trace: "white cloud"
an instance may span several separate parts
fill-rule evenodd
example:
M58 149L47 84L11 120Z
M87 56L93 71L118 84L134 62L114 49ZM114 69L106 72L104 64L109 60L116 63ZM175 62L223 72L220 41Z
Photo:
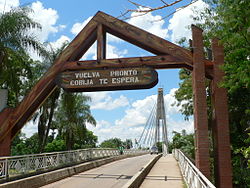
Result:
M170 141L172 138L172 132L175 131L181 133L181 132L184 128L189 135L189 133L193 133L194 131L194 123L193 118L190 118L189 121L178 120L174 120L170 118L170 120L169 118L167 124L168 130L168 134Z
M62 47L62 46L65 42L69 42L70 40L70 38L64 35L63 34L60 38L53 42L50 42L51 47L54 49L58 49Z
M40 1L37 1L33 3L32 2L31 7L33 11L30 15L31 18L35 21L41 24L42 28L42 30L40 31L36 31L38 30L33 31L36 35L37 38L43 42L45 42L50 34L56 33L60 30L66 27L64 26L66 25L61 25L57 26L56 23L59 17L57 11L51 8L46 9Z
M10 0L12 1L8 0L0 0L0 13L7 12L11 10L11 8L14 8L19 6L19 0Z
M65 42L69 42L70 40L70 38L64 35L63 35L55 41L47 43L49 44L47 45L46 46L47 50L50 51L53 49L54 50L60 49L62 47ZM29 54L32 59L36 60L43 61L42 57L39 56L33 49L29 49Z
M113 99L111 96L111 92L94 92L86 94L92 97L92 101L90 105L92 110L96 109L111 110L121 107L124 107L128 105L129 104L128 100L125 96L121 95L117 98Z
M72 34L77 35L85 26L92 18L92 16L88 18L81 23L79 22L76 23L72 26L71 31Z
M131 108L130 108L125 111L125 115L122 119L116 120L115 124L119 126L125 125L128 126L136 126L140 125L145 124L147 119L156 100L156 95L151 95L153 96L149 96L142 100L138 100L133 103L132 102Z
M107 45L107 58L121 58L128 53L128 50L127 49L121 50L120 50L116 47L112 45L108 44Z
M179 107L176 105L173 104L177 104L177 101L174 96L177 89L178 88L174 88L172 89L171 89L169 93L164 96L165 108L166 114L169 116L170 115L179 113L180 107Z
M136 127L120 126L114 125L107 121L101 120L102 121L97 121L97 125L96 127L90 126L92 125L87 124L87 128L92 131L94 132L94 134L98 136L98 142L100 143L104 141L105 140L112 138L119 138L124 141L127 139L131 139L134 141L135 138L139 138L138 137L141 133L143 131L143 127Z
M198 13L193 12L196 11L202 11L209 6L209 5L202 1L203 0L198 0L198 1L191 5L181 10L177 11L169 21L170 23L168 27L169 30L172 31L171 37L170 38L172 42L176 42L177 41L183 37L185 37L188 39L192 38L191 37L191 33L190 28L188 28L191 24L195 24L195 21L193 20L193 16Z
M121 50L120 50L115 46L112 45L108 43L106 46L106 58L121 58L125 56L128 52L128 50L127 49ZM81 60L92 59L96 59L97 57L97 46L96 41L87 51L81 59Z
M137 126L143 124L145 124L147 119L148 118L152 108L156 101L157 96L155 95L151 95L153 96L149 96L142 100L138 100L133 103L130 108L125 111L125 115L122 119L118 120L116 120L116 124L119 125ZM175 106L177 105L171 105L174 104L176 101L175 97L174 99L174 94L176 90L176 88L172 88L170 92L164 96L165 108L166 113L167 117L169 117L174 114L178 114L179 112L180 107Z
M38 122L36 121L37 122L33 122L33 120L29 120L31 121L28 121L22 129L22 132L26 134L24 135L28 138L31 137L34 133L38 132L38 128L37 125L38 127Z
M131 17L128 21L129 24L135 25L135 26L152 33L162 38L166 38L168 35L168 29L163 27L165 22L160 15L155 15L154 17L151 12L145 15L139 16L138 15L142 13L139 13L133 12L132 14L131 12Z
M114 42L118 43L123 42L123 40L111 34L107 33L107 41L110 42Z

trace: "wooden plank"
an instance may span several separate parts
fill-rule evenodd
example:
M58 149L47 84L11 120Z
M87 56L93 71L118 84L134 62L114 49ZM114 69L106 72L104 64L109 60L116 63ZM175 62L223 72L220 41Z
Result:
M146 50L157 55L171 55L180 59L191 65L192 63L192 55L190 51L186 49L174 44L159 37L141 29L137 27L131 25L118 19L106 14L102 12L98 12L96 17L92 18L96 21L104 26L108 32L126 41Z
M48 96L51 91L56 87L54 80L56 76L61 70L64 64L68 61L73 61L77 60L82 57L82 56L93 43L96 39L96 28L98 24L93 20L91 20L69 45L62 53L57 59L51 68L47 72L38 82L32 89L29 94L25 97L18 107L16 108L11 117L5 119L5 120L1 126L0 133L0 143L4 139L7 134L15 127L16 130L20 130L25 123ZM13 135L19 131L13 131L12 137Z
M184 62L180 60L179 59L169 55L165 55L163 56L156 56L138 57L128 58L108 59L104 59L99 63L98 64L96 60L78 61L68 62L62 69L62 71L69 70L73 70L92 69L114 67L118 68L127 67L134 67L145 66L150 67L156 69L177 68L187 68L191 70L192 68Z
M100 62L101 60L106 58L106 32L105 32L103 27L100 23L97 28L97 62Z
M148 67L130 67L128 68L117 68L101 69L103 70L97 69L87 70L69 71L65 71L61 73L57 76L57 84L65 90L67 91L74 92L100 91L119 90L143 89L153 88L158 82L158 76L157 72L153 69Z
M108 59L104 59L99 62L98 64L96 60L76 61L72 62L68 62L62 69L62 71L67 70L72 70L91 69L101 68L112 67L131 67L146 66L151 67L157 69L165 69L180 68L184 68L188 69L192 71L193 67L187 64L179 59L174 57L170 55L164 55L162 56L154 56L140 57L124 58ZM208 60L204 60L206 72L206 77L210 79L214 78L213 77L213 64L212 62Z

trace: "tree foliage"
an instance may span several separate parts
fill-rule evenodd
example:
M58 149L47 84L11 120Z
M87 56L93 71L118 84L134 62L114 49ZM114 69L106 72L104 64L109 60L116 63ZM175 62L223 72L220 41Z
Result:
M181 130L183 131L181 133L174 131L173 132L174 135L173 138L172 142L169 143L169 151L172 152L172 149L179 149L193 159L195 158L195 154L194 139L194 134L187 134L185 130Z
M39 55L46 55L43 45L31 34L30 29L41 29L41 25L33 21L28 15L31 10L26 7L19 7L11 10L11 11L0 14L0 87L5 88L9 90L8 106L15 107L20 101L26 92L28 83L33 77L32 71L32 67L36 64L34 61L30 59L27 52L31 49L35 50Z
M30 138L26 138L25 135L26 134L21 133L17 135L12 142L11 149L11 155L17 155L34 154L39 153L38 135L37 133L33 134Z
M181 83L179 83L179 88L175 93L175 97L178 102L174 105L180 106L181 108L180 110L183 115L185 115L185 120L189 120L189 116L193 115L193 103L192 84L191 72L185 69L181 69L179 72L179 77L181 81Z
M86 123L89 123L93 125L97 125L95 120L91 114L90 107L86 102L90 101L90 97L80 94L75 94L71 93L63 92L61 97L62 97L57 111L56 112L55 116L56 116L55 124L58 130L60 136L64 138L66 143L66 147L68 150L73 149L74 145L77 141L79 139L83 139L86 134Z
M118 147L123 146L123 143L121 139L119 138L112 138L107 140L106 140L101 143L100 146L102 148L120 148Z
M131 149L133 146L132 140L131 139L127 139L124 141L123 141L119 138L113 138L106 140L101 143L100 146L102 148L116 148L116 149L122 146L123 147L127 149Z
M229 112L230 124L230 129L232 152L232 159L234 179L234 185L238 187L245 187L250 184L250 179L248 175L250 173L250 169L247 169L249 162L249 152L250 148L249 143L249 133L248 135L250 124L250 77L250 32L249 30L250 26L249 9L245 8L250 6L250 1L244 0L229 1L225 0L207 0L206 2L210 4L210 7L193 19L197 21L202 21L198 25L204 30L205 46L207 46L211 43L207 39L214 37L219 37L225 49L225 65L222 67L225 72L225 76L223 81L220 85L220 87L225 87L228 91ZM186 101L192 102L192 94L190 84L191 83L189 75L182 71L180 74L180 79L184 78L179 90L176 93L176 97L179 102ZM192 104L183 105L182 112L187 116L192 115ZM211 106L210 99L210 94L208 91L208 107Z

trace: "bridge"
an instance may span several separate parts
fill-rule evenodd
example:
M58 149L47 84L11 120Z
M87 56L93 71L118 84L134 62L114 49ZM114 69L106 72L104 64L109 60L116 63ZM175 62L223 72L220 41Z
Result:
M174 150L174 152L163 157L162 154L156 155L150 155L148 150L124 150L124 155L120 155L118 150L114 149L98 149L97 148L80 150L29 155L10 157L0 157L0 187L12 188L37 187L51 188L83 187L108 187L144 187L166 187L181 188L185 184L192 188L216 188L180 150Z
M210 169L208 126L205 79L211 79L213 120L212 130L214 143L215 185L220 188L232 188L232 176L227 99L227 90L218 86L224 74L220 67L224 62L223 47L216 38L212 39L212 48L213 60L207 59L204 55L204 47L201 29L192 24L192 41L190 45L190 50L181 47L102 12L98 12L60 55L48 71L35 85L30 92L16 108L4 108L0 114L0 156L9 156L11 141L37 109L46 99L56 87L61 87L66 90L75 92L131 89L143 89L153 87L158 81L157 73L154 69L184 68L192 71L195 141L195 165L180 151L176 150L173 154L168 154L167 145L167 131L164 118L161 114L164 108L159 107L156 114L159 121L155 129L146 128L145 132L154 135L152 142L154 146L162 137L164 156L153 157L140 150L126 151L124 156L119 156L118 151L106 149L102 150L95 149L71 151L59 153L0 158L0 175L3 180L15 180L15 173L24 176L28 174L33 175L19 180L3 183L0 186L15 187L37 187L42 186L41 182L51 183L56 180L72 176L78 181L87 179L92 180L106 179L121 180L128 187L137 187L141 184L146 187L153 182L161 181L166 183L183 180L190 187L214 187L208 180L211 176ZM106 33L111 34L156 55L154 56L110 59L106 59ZM135 82L129 81L123 84L118 84L114 82L109 83L110 78L110 71L126 69L131 68L140 74L141 81ZM97 75L102 74L106 76L94 84L95 80L87 83L70 85L74 75L74 71L84 72L89 74L93 73ZM78 61L96 40L97 42L97 60ZM101 171L85 171L112 161L116 161L100 167ZM109 166L114 166L119 163L115 172ZM50 171L39 175L37 173L44 170ZM174 175L170 173L170 169L175 169ZM131 160L130 165L126 164L125 160ZM75 175L83 171L87 172L82 175ZM117 171L121 168L129 171ZM67 179L58 184L63 185ZM131 155L135 157L123 159ZM150 75L147 80L145 75ZM178 162L179 166L173 165ZM113 186L112 182L109 186ZM136 157L134 155L141 155Z
M75 151L56 152L39 154L8 157L0 157L0 183L0 187L21 187L40 187L49 188L86 187L97 188L101 185L104 187L140 187L144 188L151 187L167 187L180 188L186 185L191 188L213 188L215 187L195 166L188 157L179 150L175 149L172 154L168 154L168 148L167 131L163 92L163 88L158 88L158 94L157 101L150 114L143 131L138 141L138 144L143 144L145 148L157 147L157 143L162 142L162 153L155 155L149 149L125 149L121 155L120 151L116 149L106 149L98 148L74 150Z

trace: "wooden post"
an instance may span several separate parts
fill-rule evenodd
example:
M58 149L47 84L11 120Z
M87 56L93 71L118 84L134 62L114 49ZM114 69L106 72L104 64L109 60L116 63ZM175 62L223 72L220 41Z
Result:
M0 156L9 156L11 153L11 144L12 136L10 131L5 137L4 139L0 141ZM0 130L1 128L2 122L9 117L11 117L12 113L14 109L10 108L5 108L0 114Z
M99 63L101 60L106 58L106 32L105 32L102 24L99 24L97 28L97 62Z
M10 156L11 152L11 142L12 138L11 137L11 133L7 133L9 134L0 142L0 156Z
M231 156L230 143L229 120L228 113L227 94L227 90L218 86L219 83L223 80L224 72L222 71L220 66L224 64L224 51L223 46L218 44L218 39L212 39L212 48L214 60L214 66L213 70L214 76L212 83L212 92L213 114L213 129L215 156L215 175L216 187L221 188L232 188L232 177Z
M193 50L193 67L192 78L193 84L194 110L194 116L195 138L195 160L197 168L208 178L210 178L210 169L209 148L208 127L207 108L206 97L205 74L204 54L203 45L202 29L192 25L192 36L193 40L192 44Z

